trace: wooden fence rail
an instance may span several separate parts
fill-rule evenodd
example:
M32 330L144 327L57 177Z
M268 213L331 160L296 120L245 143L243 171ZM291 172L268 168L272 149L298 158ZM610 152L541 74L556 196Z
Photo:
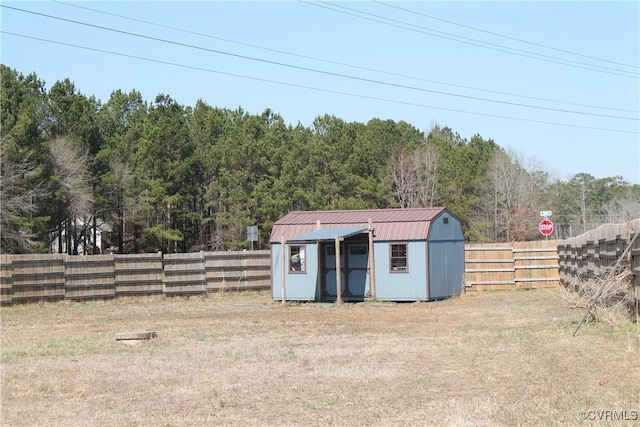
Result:
M163 295L163 258L162 253L137 254L128 255L122 254L114 255L114 261L113 265L115 276L114 284L116 296L128 296L159 295Z
M577 289L582 281L598 276L605 276L618 261L629 245L634 236L640 229L640 218L623 224L606 224L573 238L559 241L558 248L560 263L560 280L563 285ZM640 302L640 236L633 243L625 258L620 260L621 267L630 269L632 277L632 285L629 290L631 300L635 306L636 313L638 313Z
M468 290L486 290L555 287L559 286L559 270L557 245L555 240L543 241L482 244L465 245L465 285Z
M88 257L71 257L69 256L64 259L64 298L74 300L97 299L111 299L115 297L116 291L115 280L114 255L96 255Z
M245 251L241 258L238 252L217 252L215 257L205 257L205 267L207 287L207 291L233 290L237 291L255 288L270 289L271 285L271 275L270 250L265 250L261 251Z
M174 254L153 253L149 254L72 256L56 254L20 255L0 255L0 305L7 305L43 301L112 299L123 296L144 296L159 295L172 296L205 294L212 291L235 290L261 290L270 288L270 251L238 251L234 252L205 252Z
M19 256L11 262L11 293L12 303L26 302L31 300L52 301L58 300L64 298L65 290L64 255L29 254Z
M165 295L186 295L203 294L207 292L206 278L205 273L205 257L203 252L198 253L185 253L167 254L164 258L164 291Z

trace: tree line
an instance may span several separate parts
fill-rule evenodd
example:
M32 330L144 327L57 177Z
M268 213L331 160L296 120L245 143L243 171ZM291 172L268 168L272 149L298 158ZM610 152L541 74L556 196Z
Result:
M138 91L114 90L106 102L82 94L69 79L56 82L48 89L35 73L26 75L1 64L1 198L0 215L1 253L47 252L98 253L108 249L120 253L153 252L179 252L249 248L246 226L257 225L260 231L259 247L265 247L274 221L293 210L363 209L445 206L461 220L467 241L475 242L538 239L539 210L552 210L561 234L576 233L603 222L623 221L640 215L640 187L616 177L598 179L583 172L566 181L553 179L547 171L478 134L466 139L447 127L435 127L426 133L406 122L373 118L368 123L348 122L329 114L317 116L311 126L286 124L281 116L268 108L260 114L211 106L201 99L193 106L184 106L165 93L150 103ZM102 248L96 245L96 228L102 229Z

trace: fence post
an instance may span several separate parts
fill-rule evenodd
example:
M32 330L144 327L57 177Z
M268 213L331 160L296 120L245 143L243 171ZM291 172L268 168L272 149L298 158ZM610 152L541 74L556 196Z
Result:
M286 257L285 253L286 251L285 244L285 240L284 235L281 239L281 246L280 244L281 252L281 291L282 303L284 306L286 299L286 288L285 284L286 270Z
M632 271L634 294L634 305L636 320L640 322L640 249L640 238L636 238L631 249L630 259L630 263ZM640 233L640 219L632 220L631 229L631 233Z
M371 217L368 220L368 230L369 250L368 248L369 256L369 269L370 291L371 299L375 300L376 296L375 289L375 269L374 246L374 230Z
M0 305L4 306L13 304L13 293L12 286L13 281L12 276L12 256L10 255L0 254Z
M335 254L336 262L335 260L336 268L336 298L337 298L336 302L339 306L342 302L342 291L341 276L342 272L341 271L341 264L340 260L341 256L340 245L340 238L337 233L335 236Z

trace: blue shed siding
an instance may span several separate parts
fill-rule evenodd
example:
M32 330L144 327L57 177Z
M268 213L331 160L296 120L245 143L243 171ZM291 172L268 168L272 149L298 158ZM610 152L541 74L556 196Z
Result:
M305 243L306 273L293 273L289 272L287 263L285 265L285 295L287 300L292 300L311 301L316 299L316 293L318 277L318 254L317 249L318 245L314 243ZM281 249L282 244L271 244L271 251L272 277L272 296L274 300L282 300L281 281L282 268L281 265L282 256ZM285 244L285 250L288 250L289 244ZM297 247L301 244L293 244ZM286 255L285 257L285 264L287 262Z
M432 220L428 237L428 241L432 242L435 241L463 241L464 237L459 220L445 210L442 214ZM446 220L449 223L445 223Z
M425 241L411 241L409 242L378 242L374 243L376 299L396 301L406 301L427 300L427 278L426 251L427 247ZM390 245L393 243L407 243L408 272L404 273L390 271Z
M445 211L431 222L431 227L428 240L429 288L429 299L437 299L461 294L464 269L464 237L460 222L452 215Z
M464 256L460 254L464 252L464 245L463 241L437 241L429 243L429 299L437 299L461 294L464 270Z

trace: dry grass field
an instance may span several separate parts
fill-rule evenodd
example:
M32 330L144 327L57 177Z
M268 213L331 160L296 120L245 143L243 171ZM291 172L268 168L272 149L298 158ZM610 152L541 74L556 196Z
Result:
M567 309L560 289L473 293L439 302L394 304L362 303L339 306L316 304L279 304L271 301L268 293L218 294L206 298L136 299L81 303L62 302L1 308L1 426L197 426L201 425L266 426L366 426L449 425L453 426L576 425L640 425L640 325L628 321L617 325L585 324L574 338L572 333L582 313ZM155 331L158 337L137 345L126 345L114 339L118 332Z

